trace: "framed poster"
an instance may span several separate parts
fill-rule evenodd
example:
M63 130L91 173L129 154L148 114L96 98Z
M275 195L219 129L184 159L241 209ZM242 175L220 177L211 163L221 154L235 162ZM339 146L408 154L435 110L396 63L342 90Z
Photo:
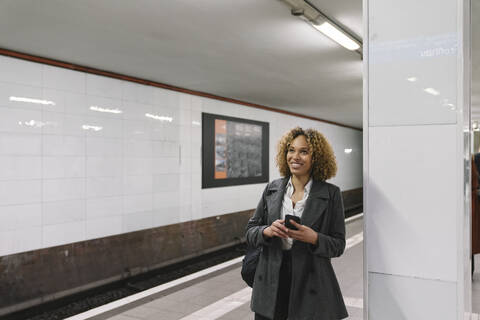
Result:
M207 188L269 182L269 123L206 113L202 113L202 188Z

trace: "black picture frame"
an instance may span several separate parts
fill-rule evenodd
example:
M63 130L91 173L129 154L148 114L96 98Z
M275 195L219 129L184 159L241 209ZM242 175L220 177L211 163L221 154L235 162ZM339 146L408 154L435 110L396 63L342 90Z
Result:
M239 185L263 183L269 181L269 123L247 119L207 113L202 113L202 189ZM215 162L216 158L216 145L215 120L224 120L239 123L249 124L261 127L261 173L257 176L225 178L215 178L216 170L216 166Z

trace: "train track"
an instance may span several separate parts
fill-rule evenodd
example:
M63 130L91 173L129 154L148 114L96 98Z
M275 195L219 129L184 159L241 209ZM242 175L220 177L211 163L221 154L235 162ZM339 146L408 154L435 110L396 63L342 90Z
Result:
M136 276L93 289L34 307L15 313L1 317L0 320L50 320L63 319L122 298L182 277L187 275L221 263L235 258L245 254L246 244L239 244L234 246L226 248L164 267Z

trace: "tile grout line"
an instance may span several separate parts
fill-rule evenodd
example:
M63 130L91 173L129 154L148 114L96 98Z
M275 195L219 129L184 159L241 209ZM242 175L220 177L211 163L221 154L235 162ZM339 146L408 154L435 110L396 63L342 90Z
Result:
M44 237L45 229L45 221L44 198L44 182L45 184L44 175L45 177L44 168L45 157L44 150L45 149L44 142L44 129L42 125L40 136L41 137L40 144L40 172L41 170L40 179L40 201L41 223L40 229L41 235L41 243L40 248L45 248L45 241ZM43 99L45 95L44 80L44 71L45 67L43 66L41 67L42 99ZM44 122L45 115L45 111L42 105L41 112L41 122Z

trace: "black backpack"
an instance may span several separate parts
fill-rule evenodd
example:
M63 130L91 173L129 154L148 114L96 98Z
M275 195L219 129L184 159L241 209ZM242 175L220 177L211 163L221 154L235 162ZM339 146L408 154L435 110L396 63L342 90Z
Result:
M263 246L255 247L249 245L247 248L247 251L243 260L242 261L242 265L241 274L242 278L246 283L249 287L253 287L254 278L260 255L262 251ZM262 225L264 222L267 209L265 202L264 203L264 214L262 217Z
M256 269L258 264L259 258L261 251L262 247L254 247L248 246L246 254L242 261L242 265L241 274L242 278L248 286L253 287L253 285Z

